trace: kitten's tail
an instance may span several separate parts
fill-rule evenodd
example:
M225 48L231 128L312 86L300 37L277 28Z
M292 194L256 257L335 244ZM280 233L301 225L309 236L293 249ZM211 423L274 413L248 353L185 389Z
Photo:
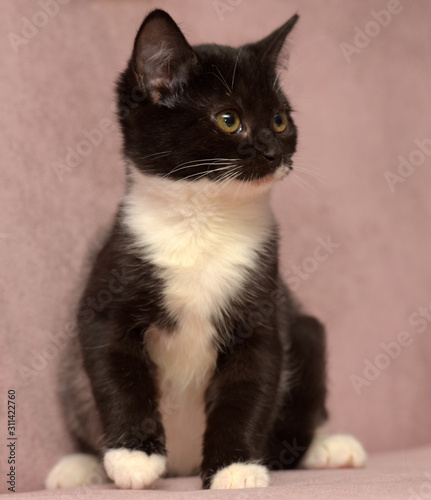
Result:
M70 488L82 486L90 486L109 482L101 462L96 456L88 454L79 453L65 456L57 463L49 473L45 481L45 485L46 489Z

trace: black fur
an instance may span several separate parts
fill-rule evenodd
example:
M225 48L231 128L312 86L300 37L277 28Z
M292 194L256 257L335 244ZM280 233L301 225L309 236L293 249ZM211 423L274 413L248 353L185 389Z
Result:
M189 161L217 157L238 159L242 167L238 179L248 181L274 173L281 163L291 165L296 145L296 128L290 115L290 104L275 82L279 53L286 36L297 20L297 15L261 42L237 48L213 45L190 47L177 26L166 13L157 9L148 16L139 30L130 63L118 81L118 113L124 137L124 154L144 172L175 179L206 177L216 182L222 176L210 166L175 170L175 166ZM317 320L304 314L280 279L278 269L278 235L275 227L256 257L257 263L241 293L232 299L222 318L214 322L221 341L216 368L206 392L206 429L203 440L203 458L201 473L204 487L209 487L214 472L234 462L256 460L274 469L295 467L310 443L316 427L325 420L325 342L323 328ZM79 315L79 337L84 367L90 381L94 400L76 403L86 410L82 426L97 413L102 428L90 437L90 430L74 430L80 439L100 454L104 449L121 447L153 453L166 454L166 442L159 409L155 367L144 347L146 330L153 324L175 334L176 318L170 316L163 304L163 282L155 265L134 248L132 236L123 225L121 208L112 233L97 259L82 300ZM240 133L228 135L218 130L213 114L226 109L235 109L240 115L251 139ZM288 114L287 130L277 135L270 128L271 119L281 108ZM162 37L166 54L171 54L169 64L152 57L160 47ZM120 278L113 284L113 269ZM69 387L66 403L71 407ZM111 290L104 297L100 290ZM80 370L80 361L76 360L76 370ZM158 156L168 150L170 155Z
M239 179L249 179L260 178L274 171L282 161L291 164L291 158L296 146L296 128L290 115L290 106L285 96L277 85L276 73L277 69L276 58L286 35L296 21L296 16L261 43L245 45L240 50L225 46L203 45L191 49L176 26L178 40L172 42L179 54L174 57L182 60L187 69L187 74L171 62L169 79L174 82L172 89L160 82L156 88L147 88L136 67L135 57L138 43L135 41L135 53L118 83L119 118L123 130L125 155L144 171L179 178L201 174L201 169L190 167L176 171L173 167L188 161L210 158L218 155L225 158L242 158L242 170ZM212 118L215 113L228 109L237 110L242 116L247 127L252 133L252 139L248 139L244 134L234 134L227 139L220 131ZM287 112L289 122L286 131L275 138L268 126L275 113L282 109ZM147 17L138 33L137 41L150 22L161 23L166 21L159 11L155 11ZM165 157L158 158L157 154L166 150L171 152L167 162ZM205 174L212 179L220 178L221 174L209 171ZM184 149L184 144L191 145Z

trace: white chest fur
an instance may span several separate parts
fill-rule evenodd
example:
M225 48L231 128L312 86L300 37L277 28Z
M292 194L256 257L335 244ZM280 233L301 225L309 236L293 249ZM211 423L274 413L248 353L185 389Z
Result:
M142 174L132 169L133 185L124 202L124 221L135 237L136 245L146 250L145 254L158 268L165 283L164 296L165 306L178 322L176 331L167 333L152 326L146 336L146 348L158 368L158 382L161 395L160 407L166 434L168 454L168 471L173 474L187 475L197 471L201 460L202 436L205 427L204 406L204 393L215 366L217 355L217 336L212 322L227 306L230 298L241 289L249 271L256 266L256 252L273 228L273 217L268 205L267 192L257 188L253 194L238 192L238 185L215 189L213 183L204 180L196 182L172 181Z

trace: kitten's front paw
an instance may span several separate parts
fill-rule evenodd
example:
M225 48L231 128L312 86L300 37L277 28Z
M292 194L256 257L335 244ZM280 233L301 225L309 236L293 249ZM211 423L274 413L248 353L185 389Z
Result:
M104 458L104 466L107 474L115 483L119 488L126 489L143 489L149 486L165 472L166 466L166 457L161 455L155 454L148 455L144 452L122 448L117 449L111 449L106 452Z
M267 468L261 465L255 464L234 463L218 471L212 478L210 489L236 489L262 487L268 486L269 482L269 474Z
M306 453L302 461L301 465L306 468L310 469L333 468L342 468L353 467L355 468L364 467L366 462L366 453L360 442L355 437L348 435L337 434L326 436L319 436L314 439Z

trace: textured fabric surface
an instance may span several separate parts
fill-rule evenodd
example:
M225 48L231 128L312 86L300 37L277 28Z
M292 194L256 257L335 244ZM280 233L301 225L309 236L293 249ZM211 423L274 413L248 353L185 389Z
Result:
M113 111L113 82L126 63L136 31L144 15L155 6L165 8L179 23L191 42L245 43L266 35L296 11L302 16L289 41L289 70L280 77L294 107L300 136L296 175L288 177L274 191L274 206L282 234L281 262L283 274L308 309L319 316L328 327L331 428L356 434L371 451L394 450L431 443L430 327L431 313L430 165L431 63L430 3L404 0L374 0L370 2L326 0L161 1L105 0L5 0L2 4L0 51L2 64L0 86L2 126L0 172L0 393L3 399L0 426L1 492L6 487L3 474L7 464L5 404L8 388L16 391L17 419L17 488L19 492L42 489L44 476L60 456L72 450L55 391L56 373L64 344L72 333L73 307L78 298L89 248L108 228L124 188L124 171L120 151L121 142ZM406 466L401 452L393 464L389 455L380 455L376 469L322 473L275 474L273 495L281 495L296 477L301 492L326 482L354 497L358 481L366 498L377 498L371 491L393 491L387 498L408 498L408 494L396 496L405 465L412 480L420 460ZM198 485L183 479L164 483L174 490ZM416 483L427 480L417 471ZM311 169L321 180L300 169ZM96 489L91 495L104 495Z
M40 491L25 493L18 493L13 497L18 499L37 498L61 498L65 500L74 500L82 498L115 499L144 498L150 500L185 500L202 498L243 500L250 499L261 499L280 500L286 498L294 498L298 500L320 499L401 500L416 500L429 498L431 490L431 475L429 465L431 461L431 447L426 447L398 452L380 453L370 458L370 463L366 469L354 469L311 471L287 471L271 473L271 482L269 487L243 490L223 490L201 491L199 478L195 477L160 479L147 491L118 490L113 485L49 491Z

